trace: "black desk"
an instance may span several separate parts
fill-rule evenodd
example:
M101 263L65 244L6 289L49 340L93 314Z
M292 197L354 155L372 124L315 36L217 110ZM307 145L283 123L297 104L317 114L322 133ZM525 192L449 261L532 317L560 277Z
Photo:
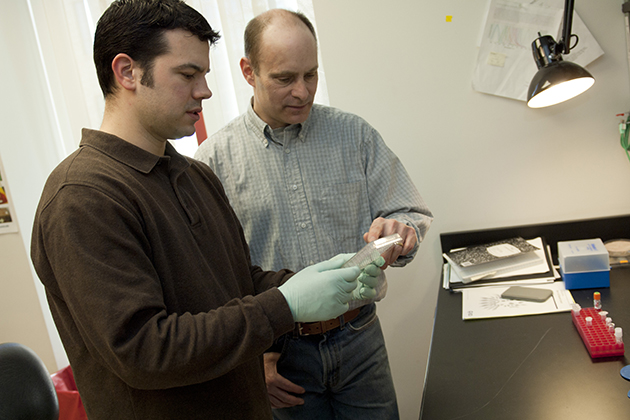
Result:
M630 383L620 376L620 369L630 363L630 268L616 268L611 271L611 289L601 289L603 309L608 311L616 325L623 328L627 356L607 359L591 359L573 323L569 312L530 316L462 321L462 295L445 290L440 285L437 308L420 417L427 420L457 419L476 420L506 419L559 420L630 419ZM630 216L555 224L525 226L491 230L441 234L442 250L478 243L485 243L511 236L521 236L528 239L543 235L552 247L553 260L557 264L556 241L598 237L605 241L621 237L630 238ZM584 307L593 307L592 296L595 289L572 290L573 298Z

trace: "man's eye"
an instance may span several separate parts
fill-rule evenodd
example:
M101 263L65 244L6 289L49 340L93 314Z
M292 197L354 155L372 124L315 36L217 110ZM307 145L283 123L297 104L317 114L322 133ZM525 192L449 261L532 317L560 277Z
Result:
M316 73L308 73L310 74L306 74L304 77L305 80L309 81L314 79L316 75Z
M288 77L283 77L285 78L278 78L277 81L282 84L289 84L292 80L292 79Z
M189 80L193 79L195 75L193 74L182 73L183 77Z

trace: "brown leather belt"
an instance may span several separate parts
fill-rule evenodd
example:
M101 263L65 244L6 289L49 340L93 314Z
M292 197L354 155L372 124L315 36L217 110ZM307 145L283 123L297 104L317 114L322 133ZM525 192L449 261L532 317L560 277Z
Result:
M330 320L310 323L296 323L295 332L299 335L303 336L321 334L339 327L341 326L343 316L343 322L345 323L349 322L358 316L361 308L356 308L345 313L339 317Z

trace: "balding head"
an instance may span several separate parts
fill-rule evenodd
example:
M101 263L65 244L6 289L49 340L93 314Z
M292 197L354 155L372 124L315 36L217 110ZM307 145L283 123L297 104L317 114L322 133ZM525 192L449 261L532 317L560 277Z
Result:
M249 60L254 71L258 73L259 67L259 63L262 46L262 41L263 35L266 29L273 26L279 26L292 27L298 26L306 27L312 35L317 44L317 40L315 30L309 19L303 13L280 9L272 9L257 16L250 21L246 27L244 37L245 55Z
M312 27L307 19L298 14L284 10L275 9L257 17L248 25L246 39L254 39L248 43L247 56L241 59L240 64L244 79L254 88L253 111L273 129L294 124L303 123L308 117L316 94L318 78L318 63L317 44Z

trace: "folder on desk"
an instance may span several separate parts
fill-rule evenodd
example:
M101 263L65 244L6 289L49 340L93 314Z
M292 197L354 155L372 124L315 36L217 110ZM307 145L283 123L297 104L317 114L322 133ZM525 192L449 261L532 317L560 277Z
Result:
M448 254L443 254L446 261L444 272L444 287L454 290L469 287L477 287L487 285L533 283L545 283L555 281L559 276L553 266L549 249L544 238L540 237L526 241L537 248L533 251L507 259L500 259L489 263L477 265L473 270L467 270L463 275L461 268L449 260Z

